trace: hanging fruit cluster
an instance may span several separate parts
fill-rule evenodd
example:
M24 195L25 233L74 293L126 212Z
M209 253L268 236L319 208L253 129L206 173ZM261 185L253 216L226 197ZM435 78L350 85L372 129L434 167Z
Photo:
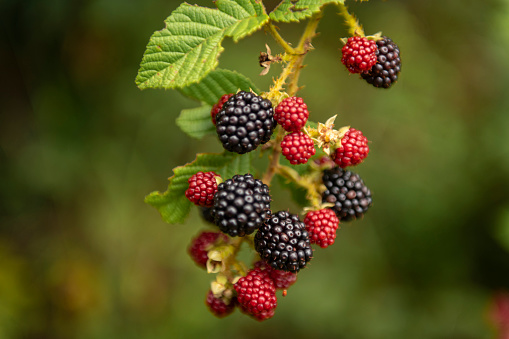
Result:
M234 16L236 1L217 0L218 11L183 5L170 16L165 30L156 33L149 44L137 81L140 87L180 88L183 93L206 103L201 108L183 111L176 123L190 136L200 138L209 133L214 133L226 152L219 154L198 154L195 161L176 168L166 193L153 192L145 201L157 208L168 223L182 222L189 212L191 203L199 207L202 217L213 228L200 232L191 242L188 252L197 265L216 275L206 296L206 303L213 314L222 318L237 309L259 321L273 317L277 306L276 291L283 290L284 297L289 287L296 282L298 274L313 258L313 246L326 248L334 244L340 224L363 217L372 204L372 194L359 175L346 168L361 164L369 153L369 142L360 130L347 126L335 128L336 115L321 124L309 121L310 109L303 98L295 95L299 89L297 82L306 54L313 49L311 42L315 35L325 2L318 6L312 6L301 1L289 3L285 0L268 15L260 2L248 0L252 9L250 21ZM232 26L231 31L224 30L224 36L238 37L247 35L257 28L266 27L285 52L274 56L269 48L260 54L260 64L264 69L261 75L267 74L274 63L283 63L282 72L268 91L260 93L249 79L234 71L208 69L197 81L190 70L197 65L188 60L188 69L181 70L188 78L180 78L175 56L187 49L190 60L203 51L190 48L196 41L189 41L172 52L171 43L178 44L177 40L163 40L172 36L175 27L185 30L184 26L178 26L184 12L190 20L205 20L206 16L190 15L194 10L208 16L227 15L245 26ZM392 40L380 34L365 36L355 17L348 12L342 0L330 1L336 4L349 27L350 37L344 39L341 61L350 73L357 73L371 85L381 88L389 88L397 81L401 68L399 48ZM295 194L306 195L302 211L273 210L270 186L274 176L279 176ZM294 48L281 37L274 23L297 21L309 17L308 24L298 44ZM268 155L268 166L258 179L250 160L253 153ZM254 256L252 264L241 262L237 255L244 243L251 248ZM166 63L154 64L155 57L161 57ZM154 68L168 64L172 67L160 69ZM199 62L208 66L206 58ZM287 162L281 161L281 154Z

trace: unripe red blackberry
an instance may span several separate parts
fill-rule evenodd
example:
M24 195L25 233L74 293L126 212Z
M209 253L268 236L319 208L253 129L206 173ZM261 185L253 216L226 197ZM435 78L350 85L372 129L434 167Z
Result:
M273 317L275 313L275 309L272 309L267 311L263 311L259 313L255 314L250 313L250 311L245 308L246 307L240 306L240 308L241 312L245 314L250 316L252 318L261 322L262 321L269 319Z
M224 298L216 298L211 290L209 290L206 298L205 302L211 313L213 313L216 317L221 318L226 317L234 311L235 307L235 299L229 301Z
M268 265L265 261L261 260L256 262L254 266L262 270L266 270L269 275L273 281L275 285L276 289L287 289L296 282L297 278L297 274L291 272L274 269Z
M336 236L336 232L339 226L339 220L333 210L327 209L322 209L317 211L311 211L306 214L304 221L310 238L310 242L318 245L323 248L325 248L333 244L335 240Z
M225 102L222 108L216 117L216 131L221 142L226 150L237 153L242 154L255 150L260 144L264 144L269 141L276 125L272 103L268 100L249 92L240 91Z
M222 108L224 103L227 102L230 97L234 95L234 93L229 93L231 94L224 94L214 106L212 107L211 112L211 118L214 125L216 125L216 117L219 112Z
M335 205L329 209L334 211L341 222L350 220L362 217L372 204L371 191L365 186L363 181L358 174L338 167L324 171L322 179L327 190L322 195L322 201L325 203L331 203Z
M290 97L283 100L275 109L274 118L280 126L281 125L287 132L295 132L301 130L305 125L309 117L309 113L307 107L302 98L298 97Z
M370 71L362 74L362 78L375 87L389 88L398 80L398 76L401 70L400 48L390 39L384 36L384 37L376 42L378 47L376 53L377 57L377 61Z
M313 253L310 244L308 233L303 222L299 220L298 216L289 213L285 211L279 211L263 224L258 231L255 236L254 242L256 250L262 259L275 269L293 272L297 272L304 267L312 258Z
M362 133L362 132L351 127L345 134L341 141L341 146L331 155L336 164L342 168L356 165L360 163L368 156L369 150L368 141L366 137Z
M249 173L244 175L236 175L231 179L229 179L219 185L215 200L213 212L215 216L215 224L219 227L221 231L232 236L244 236L252 233L261 226L270 215L270 206L271 200L269 188L260 180L256 179Z
M315 151L313 140L303 132L299 131L300 132L294 132L285 136L281 143L282 154L289 160L292 165L303 164L307 162L311 156L315 155L316 149Z
M213 232L203 231L198 236L193 239L188 249L188 253L196 264L203 268L206 268L206 264L208 260L208 251L216 245L227 242L228 240L227 236L219 232Z
M219 175L213 172L199 172L192 176L188 179L189 187L185 192L185 196L192 202L196 205L205 207L209 207L213 206L214 200L214 196L217 191L217 184L216 177L219 177Z
M274 310L277 305L276 291L274 283L267 272L258 268L256 268L249 271L246 276L239 279L234 285L234 287L237 293L237 301L244 311L252 315L261 315Z
M348 38L347 42L342 49L342 63L346 66L350 73L361 73L369 71L377 62L376 52L377 48L375 41L369 40L365 37L360 37L356 36Z

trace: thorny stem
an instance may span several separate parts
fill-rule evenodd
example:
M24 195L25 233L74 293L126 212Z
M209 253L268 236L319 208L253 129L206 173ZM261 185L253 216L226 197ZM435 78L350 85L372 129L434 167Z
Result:
M277 28L272 22L268 22L267 28L274 38L278 44L282 46L287 54L294 54L296 53L294 48L290 46L290 44L285 41L281 36L277 30Z
M224 261L224 267L226 268L224 272L223 272L227 277L229 281L232 281L233 279L234 278L230 269L231 266L236 266L234 267L238 270L243 270L243 268L239 266L236 259L237 255L240 250L241 246L244 241L244 237L239 237L235 238L231 238L232 243L231 244L232 248L233 246L233 251L230 256L227 257ZM241 272L239 273L243 273L245 272Z
M310 18L298 44L296 49L289 56L290 60L278 79L275 82L275 86L270 90L269 97L271 99L279 93L283 87L287 79L290 79L287 88L289 96L294 96L299 89L298 84L298 80L301 70L304 66L302 65L307 52L313 49L311 42L314 36L316 36L316 31L319 22L322 17L322 13L317 13ZM283 129L280 126L279 129L270 158L270 162L262 181L269 186L270 186L272 179L276 172L279 165L279 160L281 153L281 149L280 145L285 133ZM271 26L275 28L272 24L269 24L269 29ZM281 46L286 49L285 44ZM282 39L279 34L278 32L278 37ZM277 38L276 41L280 42Z
M342 3L337 3L337 5L340 11L340 13L345 19L345 23L348 27L348 31L350 35L364 37L365 35L362 25L360 25L358 20L354 15L349 13L347 7Z
M286 87L288 95L293 96L299 91L298 82L300 72L303 67L303 62L307 52L313 49L311 42L314 36L316 36L316 30L319 22L322 17L322 13L317 13L311 17L306 27L296 48L291 47L281 36L274 25L270 21L266 26L278 44L282 46L287 54L288 58L287 64L266 97L270 100L279 100L281 92L285 86L287 80L290 80ZM284 129L279 126L277 134L273 146L272 154L269 156L270 162L262 181L269 186L274 176L280 167L279 161L281 153L281 149L280 144L285 134ZM245 275L245 272L241 272L242 267L236 259L237 254L245 238L252 245L253 239L248 237L242 237L238 240L236 240L231 244L235 249L230 256L226 258L224 263L226 268L224 273L230 282L234 279L230 267L234 266L238 270L241 275Z

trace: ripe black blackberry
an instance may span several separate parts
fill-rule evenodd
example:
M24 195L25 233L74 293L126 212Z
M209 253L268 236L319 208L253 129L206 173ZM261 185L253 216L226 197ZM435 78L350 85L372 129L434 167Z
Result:
M223 104L222 108L216 116L216 131L221 142L226 150L242 154L255 150L260 144L264 144L269 141L276 125L274 118L274 110L270 101L250 92L240 91Z
M373 66L369 72L361 74L362 78L375 87L379 87L388 88L397 81L401 68L400 49L391 39L384 36L384 37L376 42L378 49L376 53L377 57L377 63Z
M215 224L219 227L221 231L232 236L244 236L252 233L262 225L271 214L270 207L271 198L269 188L260 180L256 179L249 173L244 175L236 175L231 179L225 181L218 186L218 191L215 196L213 213L215 217Z
M365 186L363 181L358 174L338 167L324 171L322 179L326 189L322 196L323 203L331 203L335 205L331 208L336 214L340 221L347 221L361 217L368 209L372 204L371 191Z
M313 252L310 246L310 242L305 225L297 216L284 211L279 211L263 224L257 232L254 240L255 248L263 260L269 264L272 268L285 271L296 272L305 267L308 262L312 259Z

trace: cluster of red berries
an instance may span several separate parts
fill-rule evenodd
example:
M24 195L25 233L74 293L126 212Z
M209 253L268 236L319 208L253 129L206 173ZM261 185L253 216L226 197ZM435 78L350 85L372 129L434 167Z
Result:
M282 153L292 165L305 164L316 152L313 141L309 136L300 130L305 126L309 116L309 112L302 98L298 97L290 97L285 99L276 107L274 117L275 121L286 131L290 134L285 135L280 145Z
M247 272L246 276L240 278L233 284L231 284L215 294L212 290L209 290L206 297L206 304L211 312L218 317L222 318L232 313L237 306L244 313L260 321L271 318L274 314L277 303L276 290L283 290L283 294L297 279L297 274L290 272L273 269L268 264L263 261L257 261L252 269ZM189 253L194 262L204 269L207 258L208 251L217 246L224 245L229 243L229 238L219 232L212 232L204 231L194 238L189 248Z

